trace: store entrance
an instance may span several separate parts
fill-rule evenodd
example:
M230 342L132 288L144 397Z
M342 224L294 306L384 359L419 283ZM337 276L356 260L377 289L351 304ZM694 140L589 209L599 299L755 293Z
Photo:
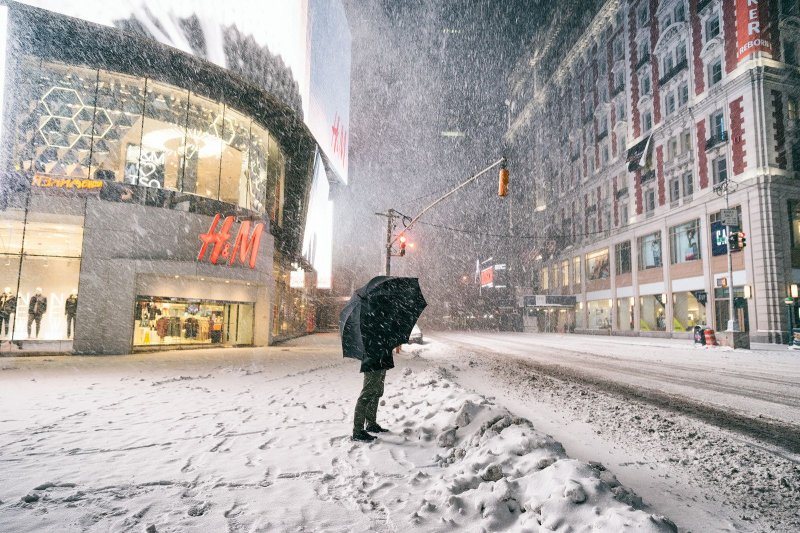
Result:
M135 304L133 344L134 349L146 349L191 346L233 346L252 345L254 332L254 304L142 296L138 296Z

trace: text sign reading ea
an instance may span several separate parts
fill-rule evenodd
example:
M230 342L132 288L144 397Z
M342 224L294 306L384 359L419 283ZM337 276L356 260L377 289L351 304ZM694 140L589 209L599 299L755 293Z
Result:
M246 220L241 222L235 240L231 244L232 229L235 222L235 216L226 216L220 227L221 214L217 214L214 218L208 232L199 236L202 244L197 260L202 262L211 246L209 261L213 264L217 265L220 259L232 266L237 261L243 265L248 265L251 269L255 269L262 234L264 229L264 223L257 223L250 234L251 222Z

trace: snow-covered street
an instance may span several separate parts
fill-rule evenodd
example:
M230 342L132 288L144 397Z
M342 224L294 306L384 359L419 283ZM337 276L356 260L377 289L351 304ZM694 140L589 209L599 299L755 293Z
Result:
M493 402L458 387L454 377L461 367L440 368L425 355L436 352L436 342L397 356L397 368L391 372L379 418L392 431L370 445L350 441L352 409L361 379L354 361L342 359L336 335L318 335L267 349L209 350L94 358L74 357L2 359L0 369L0 463L0 531L409 531L497 530L532 531L672 531L672 523L641 507L638 497L620 484L605 466L568 459L560 444Z
M549 374L527 365L505 335L430 334L425 346L407 345L390 373L378 420L392 431L369 445L350 441L352 410L362 380L355 361L342 358L337 335L316 335L269 348L172 352L113 357L2 358L0 364L0 531L503 531L671 531L673 520L682 531L796 531L800 469L795 456L699 420L638 399L628 401L617 392ZM653 345L662 364L677 357L672 349ZM623 347L594 346L595 355L606 352L620 359ZM480 338L494 350L463 347ZM568 341L543 336L542 351L549 344ZM738 353L723 354L735 362ZM712 354L696 352L703 361ZM788 358L784 375L790 379Z

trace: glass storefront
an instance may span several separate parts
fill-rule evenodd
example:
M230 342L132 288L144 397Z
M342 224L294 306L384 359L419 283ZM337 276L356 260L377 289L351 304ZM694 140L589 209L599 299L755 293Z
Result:
M640 297L640 331L666 331L665 295L661 294L655 295L646 295Z
M651 268L662 267L661 232L659 231L642 237L637 237L638 259L638 269L643 270Z
M695 325L706 325L706 311L707 293L703 290L673 293L673 331L691 331Z
M588 317L588 329L593 329L597 330L606 329L611 329L611 311L612 309L611 300L607 299L600 300L587 301Z
M701 259L699 223L699 218L687 223L676 226L670 227L670 244L671 264L681 263Z
M258 123L232 108L191 92L147 78L138 78L97 69L90 69L26 58L20 64L16 117L16 139L13 157L14 169L52 177L89 178L115 183L141 186L153 189L154 197L161 191L176 191L233 204L271 217L273 224L282 225L283 219L286 159L273 136Z
M291 278L291 271L295 269L297 265L291 265L291 268L281 264L281 255L276 251L273 272L276 284L275 297L273 305L273 329L272 333L274 338L286 338L300 335L306 333L308 328L308 321L313 319L310 315L314 313L313 305L310 299L308 291L305 287L292 287Z
M631 297L629 298L621 298L617 299L617 329L620 331L633 331L634 327L634 305L635 299Z
M241 303L138 296L135 303L133 344L134 348L140 348L182 345L213 345L232 346L253 344L254 322L254 305L250 303Z
M609 254L608 249L604 249L593 252L586 255L587 276L587 280L591 280L606 279L610 277L610 273Z
M0 339L19 341L16 346L23 349L22 340L28 345L33 341L67 341L73 337L78 303L78 287L83 237L83 217L71 214L68 209L60 213L44 213L33 210L7 209L0 221L0 302ZM64 206L69 207L70 202L65 200Z

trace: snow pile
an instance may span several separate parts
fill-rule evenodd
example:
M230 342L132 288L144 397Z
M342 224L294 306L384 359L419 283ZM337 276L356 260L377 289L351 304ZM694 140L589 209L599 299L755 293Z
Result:
M413 408L404 432L406 436L433 442L444 450L435 457L439 469L418 472L411 477L412 484L424 484L426 488L411 516L412 525L425 530L463 526L490 531L509 529L517 531L619 531L630 530L656 532L676 531L674 524L666 518L651 515L635 508L641 506L641 500L619 484L614 476L597 463L592 465L567 458L562 446L551 438L535 430L528 421L513 416L505 410L476 395L468 395L453 384L441 368L438 372L426 371L414 377L404 389L404 402Z

